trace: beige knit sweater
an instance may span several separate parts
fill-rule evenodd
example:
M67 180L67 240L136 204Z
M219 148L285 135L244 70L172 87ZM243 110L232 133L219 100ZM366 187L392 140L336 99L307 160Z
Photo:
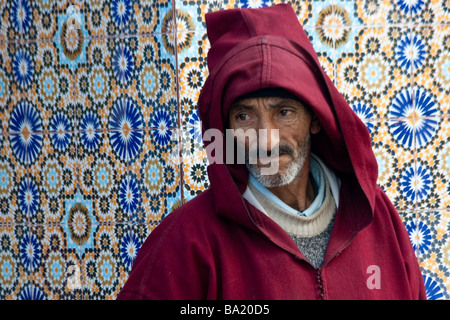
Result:
M267 215L279 225L284 230L289 234L305 257L313 266L317 268L321 266L331 232L336 211L336 205L331 192L328 180L325 175L326 184L324 201L317 211L312 215L308 217L298 215L288 212L274 203L260 192L256 187L249 182L248 187Z

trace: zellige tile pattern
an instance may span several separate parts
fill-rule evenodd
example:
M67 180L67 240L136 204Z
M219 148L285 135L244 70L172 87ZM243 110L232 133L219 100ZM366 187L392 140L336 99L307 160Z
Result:
M205 13L221 9L264 6L285 1L181 0L47 1L13 0L0 3L0 299L114 299L125 282L137 253L150 232L172 211L208 187L207 158L202 144L200 123L196 103L208 73L206 61L209 44L206 36ZM447 1L363 0L289 0L316 50L323 68L367 127L379 168L379 183L398 210L408 232L424 275L428 299L450 298L450 99L450 12Z

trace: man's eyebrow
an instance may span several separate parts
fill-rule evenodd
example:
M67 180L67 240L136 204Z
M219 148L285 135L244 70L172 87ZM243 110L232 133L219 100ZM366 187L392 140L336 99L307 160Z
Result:
M291 99L286 99L282 98L272 103L269 103L268 105L270 109L278 109L284 107L294 107L298 108L299 106L298 104ZM230 112L237 112L245 110L253 110L255 107L251 104L246 103L245 99L244 101L239 101L232 104L230 108ZM300 105L304 105L300 102L299 101Z
M236 112L237 111L247 110L251 110L255 108L251 105L243 103L237 102L238 103L233 103L230 108L230 111Z
M298 107L298 104L294 102L289 99L284 99L277 101L271 104L269 104L269 107L272 109L277 109L283 107Z

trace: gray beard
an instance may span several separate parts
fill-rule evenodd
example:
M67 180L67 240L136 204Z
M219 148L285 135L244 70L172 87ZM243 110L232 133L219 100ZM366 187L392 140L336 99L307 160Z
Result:
M304 140L300 141L297 147L296 152L291 149L292 151L288 152L291 156L294 159L288 164L286 169L282 171L279 170L276 174L270 175L265 175L261 174L261 169L258 165L254 164L250 164L247 156L245 161L245 163L248 170L261 184L267 188L284 186L289 184L293 181L298 177L302 169L310 150L310 145L311 135L308 133Z

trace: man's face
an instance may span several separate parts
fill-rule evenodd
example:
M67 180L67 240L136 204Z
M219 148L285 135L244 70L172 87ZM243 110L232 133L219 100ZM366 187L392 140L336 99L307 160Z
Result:
M311 133L316 133L321 129L318 122L301 102L288 98L266 97L244 99L232 104L229 115L229 127L234 130L239 129L246 131L253 128L257 133L257 141L243 140L238 138L238 143L245 143L246 165L251 174L266 187L277 187L289 184L298 176L309 154ZM249 148L257 148L264 151L271 157L272 161L278 161L278 173L267 175L261 174L261 169L268 164L261 161L259 155L255 164L248 161ZM262 135L260 129L267 130L266 134ZM278 154L274 154L273 150L278 150ZM278 134L271 134L278 129Z

